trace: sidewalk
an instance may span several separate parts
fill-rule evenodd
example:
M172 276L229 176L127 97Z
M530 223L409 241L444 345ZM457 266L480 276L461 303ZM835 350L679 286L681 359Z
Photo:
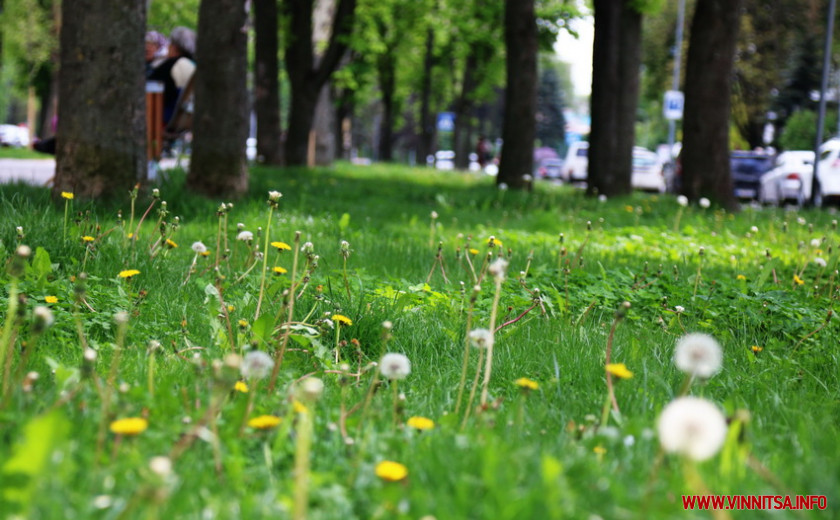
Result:
M0 159L0 183L8 183L21 182L33 185L44 186L51 180L55 173L55 159ZM172 169L176 166L177 160L173 158L167 158L160 161L159 165L162 170ZM181 160L181 166L188 168L189 162L189 158L185 158Z

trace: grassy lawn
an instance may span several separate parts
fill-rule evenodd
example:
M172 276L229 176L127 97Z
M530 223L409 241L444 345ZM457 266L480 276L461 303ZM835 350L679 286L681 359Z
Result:
M549 519L709 518L710 511L684 511L682 495L826 495L827 511L738 511L737 518L837 518L840 514L840 359L837 318L830 318L838 293L838 231L834 213L747 208L738 214L679 205L673 197L644 195L598 202L569 187L539 184L531 195L497 190L489 178L395 166L338 166L311 171L253 168L249 197L228 205L195 197L183 188L183 173L175 172L155 200L148 190L114 203L69 200L55 206L44 188L0 185L0 294L2 395L0 409L0 510L33 519L75 518ZM661 448L658 419L664 407L684 393L704 399L727 418L728 429L702 462ZM674 363L675 344L690 331L712 335L722 346L722 366L707 377L688 378ZM378 363L386 352L404 354L411 363L405 379L388 379L400 363ZM612 403L604 365L609 347L611 363L623 363L633 376L614 369ZM695 412L692 447L716 417ZM470 346L477 329L495 329L492 348ZM56 322L46 330L38 305L48 307ZM20 243L32 249L26 260L14 255ZM273 189L283 193L275 208L266 200ZM268 356L276 370L257 363Z
M0 146L0 159L49 159L55 156L48 154L44 154L28 148L17 148L2 146Z

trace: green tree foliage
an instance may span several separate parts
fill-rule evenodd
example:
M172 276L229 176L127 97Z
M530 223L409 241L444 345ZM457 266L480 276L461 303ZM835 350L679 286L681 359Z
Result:
M175 26L184 26L192 28L197 28L198 12L200 0L152 0L149 2L148 21L147 25L150 30L156 30L167 36Z
M810 110L798 110L789 117L785 126L778 139L780 147L785 150L812 150L815 144L817 121L817 112ZM826 115L823 127L823 136L829 136L834 135L837 125L837 114L832 112Z

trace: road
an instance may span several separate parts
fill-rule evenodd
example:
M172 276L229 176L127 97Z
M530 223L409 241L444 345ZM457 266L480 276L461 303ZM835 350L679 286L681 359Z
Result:
M34 185L45 186L50 182L55 172L55 159L0 159L0 183L8 183L21 182ZM164 170L174 168L176 164L176 159L164 159L160 161L160 168ZM188 167L188 158L181 161L183 167Z

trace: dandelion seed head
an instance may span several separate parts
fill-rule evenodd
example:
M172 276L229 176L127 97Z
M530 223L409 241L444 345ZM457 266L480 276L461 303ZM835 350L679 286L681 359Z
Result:
M815 263L821 267L823 267L823 268L827 266L827 264L826 260L820 257L816 257L815 259L814 257L814 263Z
M488 272L493 276L496 282L501 283L505 278L505 273L508 266L508 261L503 258L498 258L492 262L488 268Z
M689 200L688 202L688 198L684 195L680 195L676 198L677 202L680 206L684 207L688 206Z
M657 426L660 442L665 451L680 453L696 461L703 461L715 455L720 449L725 441L727 430L726 419L717 407L713 403L701 398L688 396L676 399L665 407L659 417Z
M411 372L411 364L409 360L404 354L398 353L386 353L382 358L380 362L380 369L381 373L385 378L393 380L405 379Z
M201 241L197 241L192 244L191 248L195 253L200 254L207 252L207 248Z
M172 472L172 461L169 457L163 456L155 456L150 459L149 463L149 467L151 471L160 477L165 478L169 476Z
M298 386L299 392L298 396L304 401L311 403L320 398L324 390L324 383L322 379L315 377L308 377L301 381Z
M482 328L478 328L470 331L468 337L472 346L479 349L492 347L494 343L494 335L490 330Z
M690 333L679 339L675 348L674 359L675 365L682 371L695 377L708 378L719 372L722 365L722 349L717 340L708 334L700 333Z
M675 313L680 314L682 314L685 310L686 309L682 306L677 305L676 307L675 305Z
M263 351L256 350L252 350L245 355L240 365L240 373L245 379L254 380L263 379L270 374L274 366L274 361L272 357Z
M241 241L250 242L253 240L254 236L252 232L243 230L238 233L236 239Z
M709 199L704 197L703 197L699 199L698 203L700 207L705 209L710 207L711 203Z

